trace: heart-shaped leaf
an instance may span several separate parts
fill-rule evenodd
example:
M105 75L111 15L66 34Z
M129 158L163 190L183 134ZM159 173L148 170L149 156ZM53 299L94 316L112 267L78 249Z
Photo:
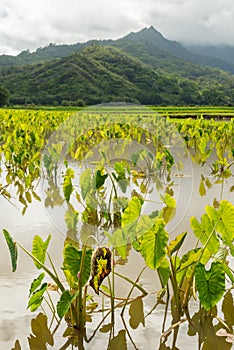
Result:
M208 310L215 306L222 297L225 290L225 274L223 270L222 264L218 262L213 262L209 271L206 270L204 265L200 263L196 266L195 271L195 283L199 294L199 298L201 303L207 311Z
M32 247L32 255L36 258L43 264L45 263L46 256L46 252L51 238L51 236L50 234L45 242L44 243L42 239L39 235L35 235L33 240ZM35 266L39 269L41 268L41 266L38 262L34 261Z

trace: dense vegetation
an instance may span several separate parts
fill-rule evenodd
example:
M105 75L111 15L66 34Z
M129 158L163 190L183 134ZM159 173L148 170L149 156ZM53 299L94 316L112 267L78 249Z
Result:
M33 333L28 338L29 345L36 343L42 348L54 344L53 336L63 319L66 326L64 350L72 344L82 350L100 330L102 338L108 338L108 348L115 348L115 344L125 344L127 350L127 339L134 345L134 341L127 328L140 329L156 310L162 317L162 335L160 339L160 349L167 347L168 338L172 336L172 341L175 347L180 324L187 322L190 335L198 335L199 348L219 339L219 332L224 332L220 341L225 350L231 348L224 341L229 337L233 343L233 288L234 278L232 264L234 253L234 205L222 195L211 199L200 219L192 215L185 232L180 232L173 240L167 225L176 216L178 183L174 182L177 174L182 178L187 155L197 164L210 166L210 174L206 177L202 174L199 189L200 197L217 184L227 185L228 192L233 192L234 118L228 122L207 121L202 119L171 122L148 109L130 110L128 114L115 110L105 113L103 106L100 112L90 109L77 115L57 111L1 110L0 127L0 151L2 172L0 194L10 201L16 200L16 194L25 211L32 201L41 199L37 193L37 181L42 175L46 185L44 206L52 208L63 205L66 224L62 268L55 265L49 252L50 234L45 241L38 234L33 238L32 251L26 250L5 227L3 233L11 256L12 270L17 271L19 248L31 257L36 267L40 272L31 283L28 299L28 307L33 313L46 303L48 307L33 320ZM133 250L144 262L143 267L136 266L136 278L132 279L121 273L121 265L126 263ZM152 291L147 283L142 282L142 275L147 267L155 272L155 278L158 282L158 287ZM130 291L127 295L119 296L116 290L116 279L121 283L127 283ZM121 311L121 331L115 333L116 319ZM185 248L184 241L192 237L196 239L193 247ZM147 295L154 301L152 307L145 308ZM154 327L150 329L158 339L159 330ZM21 349L18 340L14 349ZM47 326L46 312L51 321ZM52 299L49 294L56 292Z
M234 75L215 68L206 67L209 62L204 62L194 59L194 56L177 43L167 40L153 28L149 28L137 33L132 33L123 38L116 41L93 41L82 44L56 46L51 44L47 48L39 49L34 53L24 52L14 58L6 56L0 57L0 63L1 85L8 89L11 94L10 103L14 104L69 105L85 105L114 101L123 101L147 104L170 105L234 105ZM212 67L220 67L211 60ZM228 71L234 72L234 68L229 67Z

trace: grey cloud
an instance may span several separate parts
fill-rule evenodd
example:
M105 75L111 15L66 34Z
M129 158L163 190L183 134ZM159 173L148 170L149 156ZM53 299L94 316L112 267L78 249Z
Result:
M3 19L7 17L8 15L7 11L4 9L0 9L0 19Z
M183 42L210 43L222 43L234 45L234 2L230 0L143 0L58 0L23 0L19 1L11 0L1 0L0 20L4 22L0 30L0 53L17 52L27 48L32 49L46 45L51 42L58 43L71 43L93 39L119 38L129 32L139 30L143 27L153 25L167 38Z

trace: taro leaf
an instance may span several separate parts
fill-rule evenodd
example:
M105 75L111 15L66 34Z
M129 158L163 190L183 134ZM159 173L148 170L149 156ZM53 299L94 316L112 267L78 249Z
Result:
M44 273L41 273L37 278L32 281L34 282L32 282L30 287L29 296L31 296L34 291L40 286L43 279L44 279L45 275Z
M165 256L162 260L160 265L157 270L160 276L160 279L163 286L164 288L167 284L171 273L169 263Z
M64 256L63 269L66 276L66 271L70 275L72 279L71 283L74 282L78 282L78 273L81 269L82 249L78 249L71 243L65 245L63 253ZM81 276L82 286L84 286L88 280L90 275L92 249L87 249L86 251L85 249L85 254L83 268L82 274Z
M70 179L74 178L74 171L72 169L68 168L66 171L64 178L63 186L63 190L64 196L67 202L71 201L70 200L70 197L74 189L72 184L72 180Z
M152 269L156 269L160 266L162 261L166 254L166 249L168 238L168 234L164 229L164 223L162 219L158 219L154 225L150 228L148 232L144 233L144 234L141 239L140 248L140 252L144 258L147 265L149 267Z
M48 327L47 322L47 318L44 314L40 313L36 318L31 320L31 326L33 334L31 334L29 338L28 336L28 341L31 349L35 350L33 349L47 350L47 344L53 346L54 344L53 336L52 336L51 332Z
M199 192L200 196L204 196L206 195L205 180L204 176L202 174L201 176L201 181L199 187Z
M26 307L30 308L30 311L33 312L37 310L40 306L43 300L43 296L45 292L47 289L47 283L43 283L41 286L41 288L33 292L33 293L30 298L28 302L28 306Z
M80 181L81 193L83 200L85 200L87 195L90 191L92 188L92 178L91 180L92 173L90 168L87 169L81 173L80 177Z
M135 237L136 233L136 228L137 222L139 218L141 210L143 204L141 199L135 196L133 196L129 202L122 216L121 225L126 236Z
M163 217L166 224L170 222L175 216L176 212L176 208L164 207L162 213L163 213Z
M208 189L210 189L212 187L212 183L210 181L208 177L205 179L205 183Z
M200 258L202 253L202 249L200 248L195 248L197 249L193 249L184 254L182 257L179 268L177 272L178 273L184 270L185 268L187 271L187 275L188 275L190 271L189 272L188 268L194 265Z
M18 338L15 342L14 348L10 349L13 350L21 350L21 346L19 341Z
M206 211L210 219L214 221L216 231L220 233L225 242L229 244L234 240L234 205L226 200L223 200L220 202L220 206L218 210L215 210L212 206L208 206L206 207Z
M13 241L13 239L9 233L6 229L3 229L3 233L9 249L11 258L12 270L14 272L16 271L17 265L18 250L17 249L16 242Z
M199 223L197 219L195 217L191 217L190 221L191 227L193 230L195 235L205 247L205 244L208 250L209 250L211 254L215 254L218 252L219 246L219 242L216 235L214 231L214 226L212 222L207 214L203 214L201 218L201 223Z
M65 214L65 220L67 227L68 230L71 231L75 231L77 230L78 216L79 215L78 211L75 210L71 204L68 204L68 209Z
M125 238L122 230L120 229L116 229L111 235L109 232L105 232L105 234L108 238L109 239L109 243L114 247L119 255L122 259L126 259L127 255L127 242L126 238Z
M97 170L96 174L95 175L95 188L98 189L104 184L106 179L108 176L108 174L106 174L102 175L100 170Z
M166 204L167 207L175 209L176 207L176 202L175 198L174 198L167 193L166 192L164 196L161 196L162 201Z
M70 293L68 290L64 290L57 304L57 307L56 307L58 315L60 318L64 317L64 316L69 310L73 301L77 297L78 293L76 293L72 295Z
M127 350L126 332L125 330L120 330L116 336L111 339L109 343L108 350Z
M144 327L145 325L145 321L143 307L143 303L142 298L138 297L131 302L129 310L130 320L129 318L129 323L132 329L137 329L141 322Z
M224 271L229 278L232 284L234 284L234 275L232 271L226 262L219 261L222 265Z
M138 152L134 153L131 154L131 160L133 164L133 166L137 166L135 165L137 164L140 154L139 150Z
M215 306L222 297L225 290L225 274L223 270L222 264L218 262L212 262L210 270L206 270L204 265L200 263L196 266L195 271L195 284L199 294L199 298L201 303L207 311L208 310Z
M38 262L34 261L35 266L39 269L41 268L41 265L45 263L46 255L46 251L48 247L51 237L51 235L50 234L44 243L42 239L39 235L35 235L37 236L34 236L32 247L32 255L36 258L42 263L40 264Z
M176 252L180 249L187 235L187 232L185 232L181 234L176 237L175 240L172 240L169 245L168 247L168 251L169 251L171 255Z
M114 168L118 176L115 175L115 173L112 173L113 176L118 183L119 186L122 192L125 193L129 184L129 182L127 178L126 177L125 173L125 169L124 165L120 162L116 162L114 166Z
M99 294L99 289L101 284L105 277L107 277L111 271L111 252L109 248L105 247L99 247L94 251L92 259L91 274L90 286L92 287L97 294Z
M166 192L164 196L161 196L162 201L166 204L166 207L163 208L163 217L166 224L171 220L172 220L176 213L176 201L171 195L167 193Z

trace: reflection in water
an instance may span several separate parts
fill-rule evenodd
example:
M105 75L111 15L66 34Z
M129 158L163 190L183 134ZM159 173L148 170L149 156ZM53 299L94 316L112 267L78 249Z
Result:
M99 317L99 321L95 320L95 325L86 328L81 331L68 326L63 333L63 337L61 337L61 328L64 329L65 324L59 324L53 329L49 329L47 317L40 312L31 322L31 333L28 337L28 343L30 350L41 350L54 349L58 350L72 349L87 350L97 348L101 348L111 350L121 349L122 350L133 349L140 350L145 348L163 350L177 350L194 349L191 346L192 337L197 337L198 343L197 350L231 350L234 339L232 331L234 312L233 299L230 291L224 298L222 306L224 317L224 321L221 320L217 313L217 309L213 308L209 313L202 308L194 314L186 327L184 325L185 319L180 320L178 323L171 326L161 335L159 346L155 340L160 334L160 324L159 320L155 320L151 323L145 313L143 303L141 298L132 299L126 313L121 316L117 310L116 315L116 319L115 323L110 323L110 312L106 312L105 316ZM16 340L15 347L11 350L21 350L20 341ZM183 333L178 337L178 331L177 327L184 327L179 330ZM187 328L187 337L185 332ZM101 342L99 341L101 334Z
M194 195L190 208L191 213L200 216L206 203L213 204L215 208L219 208L219 200L223 198L233 200L232 193L233 189L231 168L232 164L218 160L211 163L211 171L207 171L208 163L204 166L207 156L211 160L211 150L204 151L204 144L196 146L199 152L193 148L191 154L195 162L203 166L201 176L201 168L197 166L195 179L191 177L189 165L182 157L184 169L180 163L181 155L177 160L179 146L171 151L167 144L154 136L154 144L149 139L151 132L137 126L134 130L126 121L125 124L116 123L111 125L109 131L96 125L78 137L78 143L74 147L70 143L70 133L59 131L49 144L49 154L45 153L44 162L49 176L45 181L45 206L53 210L64 206L65 212L59 211L60 218L66 222L68 239L82 243L87 242L89 236L93 236L90 244L103 243L107 236L110 242L116 249L115 276L121 276L118 272L124 264L124 275L128 276L128 264L133 254L129 251L130 243L135 240L135 249L139 251L144 239L140 235L116 242L111 241L116 232L121 234L123 213L126 220L129 198L133 197L135 201L131 202L133 209L145 203L150 203L143 214L145 221L141 222L140 229L147 231L164 203L163 218L168 225L168 231L172 234L174 228L177 234L188 230L189 223L183 223L185 229L178 228L179 221L173 222L176 216L172 197L178 195L178 187L181 192L177 199L178 212L186 218L185 212L190 196ZM114 281L116 290L120 289L124 297L112 293L110 280L102 291L102 296L95 302L92 295L85 295L85 306L87 301L87 313L85 317L85 327L78 327L71 319L71 314L65 318L67 322L62 321L54 326L54 320L47 319L47 315L40 313L31 320L31 332L27 340L30 349L82 349L104 348L112 350L139 349L191 349L191 336L198 338L198 349L208 350L215 349L230 350L233 342L233 297L230 291L226 293L220 310L213 308L208 312L201 308L186 310L186 292L192 297L194 286L189 284L187 277L176 276L178 267L187 268L199 258L199 246L191 252L191 260L181 261L177 253L172 256L183 242L185 235L169 249L170 264L175 268L175 276L168 274L168 261L163 259L160 266L155 263L154 269L161 267L161 279L151 294L146 287L153 284L152 280L141 275L143 271L130 282L130 289L125 288L123 280ZM39 199L33 189L23 188L19 180L16 187L25 210L32 197ZM60 138L69 135L69 156L60 169L59 156L65 147ZM129 130L142 138L142 143L135 144L126 139ZM171 297L167 282L170 277L177 286L175 297ZM80 160L86 158L81 172L76 172L72 159ZM142 261L138 255L134 262L134 273L139 272ZM16 340L13 350L21 349L21 340ZM166 140L170 142L170 132L163 126L160 130L166 131ZM1 334L5 342L11 339L7 331ZM100 145L100 135L108 141ZM163 228L157 232L162 233L162 243L165 238ZM17 333L12 325L11 330L15 339ZM78 227L79 216L82 217L82 227ZM83 147L79 146L80 138L85 141ZM113 237L109 237L105 230L111 231ZM7 196L2 187L0 194ZM86 152L91 153L88 162ZM72 167L75 173L68 169L68 165ZM113 141L113 136L118 135L117 140ZM64 243L60 243L60 252ZM72 188L72 180L76 184ZM189 147L195 147L192 142ZM144 292L139 296L139 290ZM76 278L80 271L76 271ZM107 136L110 131L113 135ZM191 185L195 187L194 193ZM67 123L66 128L71 128ZM148 297L152 298L149 303ZM189 243L191 249L191 239Z

